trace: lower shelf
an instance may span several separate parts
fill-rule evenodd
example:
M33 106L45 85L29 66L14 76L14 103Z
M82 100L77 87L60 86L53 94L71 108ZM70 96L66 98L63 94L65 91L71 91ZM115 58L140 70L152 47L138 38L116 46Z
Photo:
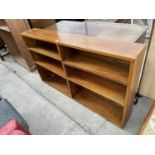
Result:
M69 81L70 87L69 89L66 79L61 77L50 71L45 69L45 68L38 66L37 67L43 81L52 87L53 87L60 91L68 96L73 96L71 97L76 100L93 111L104 117L108 120L112 122L117 125L117 126L122 127L122 121L123 111L123 107L119 106L117 106L114 102L107 99L97 94L92 91L85 88L73 82ZM70 93L72 92L72 95ZM70 91L71 88L71 92Z
M60 63L55 63L57 62L52 63L54 62L44 61L34 61L36 64L50 71L55 73L63 78L65 77L65 75L62 67Z
M70 93L69 88L67 84L67 81L63 78L59 76L54 73L49 71L42 67L38 66L37 65L38 69L38 70L40 74L43 81L52 87L56 88L56 89L65 94L68 96L70 96Z
M92 74L76 69L75 68L67 67L68 75L68 79L73 82L84 87L89 90L108 99L112 101L116 104L122 107L124 107L124 103L126 92L126 87L122 85L106 79L100 77L96 75L95 76Z
M60 91L68 96L70 96L70 94L69 89L65 80L61 78L61 79L57 77L51 80L50 78L45 80L44 81L44 82L53 87Z
M123 108L120 107L115 105L110 101L105 99L98 95L84 88L80 88L78 92L75 94L74 99L76 100L93 111L104 117L108 120L112 122L118 126L121 127L122 121L123 112Z

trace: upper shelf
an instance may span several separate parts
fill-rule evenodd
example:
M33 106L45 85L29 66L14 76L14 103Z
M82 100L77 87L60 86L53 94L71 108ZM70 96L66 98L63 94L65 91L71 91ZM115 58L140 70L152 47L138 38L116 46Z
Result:
M146 47L142 44L136 43L131 43L122 41L118 41L102 39L97 38L88 36L84 36L75 34L65 33L54 31L47 30L43 29L32 29L22 33L23 36L30 38L32 38L45 41L62 45L69 47L73 47L77 49L81 49L81 50L102 55L121 59L129 61L135 59L141 52Z
M29 50L43 55L53 58L57 60L61 60L60 56L58 52L54 50L42 47L35 46L37 47L32 47L28 48Z
M36 63L36 64L52 72L53 72L58 75L64 78L65 78L65 75L61 65L60 66L57 62L57 64L49 61L40 61L38 60L34 62Z
M107 78L120 83L120 84L127 85L128 81L128 77L129 67L128 65L114 62L110 61L110 62L103 59L97 59L82 55L78 54L80 55L72 55L72 57L67 59L63 62L66 65L71 66L75 68L76 68L93 73L100 76Z

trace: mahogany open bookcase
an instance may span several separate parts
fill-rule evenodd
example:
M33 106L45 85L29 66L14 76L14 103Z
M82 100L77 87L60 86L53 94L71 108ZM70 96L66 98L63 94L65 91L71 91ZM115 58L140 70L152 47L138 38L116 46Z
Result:
M42 29L31 29L21 34L28 48L32 55L41 77L44 82L57 89L63 93L71 97L90 109L104 117L118 126L123 128L130 115L135 95L137 89L137 85L142 64L145 46L143 44L122 42L118 41L106 40L102 39L98 39L94 37L64 33Z

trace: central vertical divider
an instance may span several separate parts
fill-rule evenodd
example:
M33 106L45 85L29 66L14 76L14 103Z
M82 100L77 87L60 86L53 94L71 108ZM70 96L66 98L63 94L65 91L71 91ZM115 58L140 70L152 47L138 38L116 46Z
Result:
M56 44L61 60L62 66L64 70L65 75L67 84L70 92L70 97L72 97L73 99L74 93L73 94L72 89L75 90L73 89L74 85L73 84L69 82L67 76L68 78L68 75L66 67L63 63L63 59L64 60L66 56L64 52L62 51L66 50L61 46L57 44Z

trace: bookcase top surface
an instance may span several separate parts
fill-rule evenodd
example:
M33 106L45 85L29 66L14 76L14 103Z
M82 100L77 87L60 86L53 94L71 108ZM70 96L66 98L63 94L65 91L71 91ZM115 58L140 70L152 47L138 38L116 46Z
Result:
M69 33L88 36L93 36L98 38L118 40L119 41L136 42L138 39L142 37L142 35L146 33L146 26L142 26L134 24L116 23L105 22L95 21L86 21L82 22L76 21L67 21L63 20L46 28L46 29L50 30L54 30L65 33Z
M34 28L35 29L31 29L22 33L22 36L35 39L44 41L54 43L61 45L78 49L89 52L111 57L118 58L125 60L131 60L136 59L136 57L140 54L143 49L144 51L145 45L143 44L126 42L124 41L119 41L106 39L93 37L92 36L88 36L76 34L66 33L53 30L42 29L38 29Z

